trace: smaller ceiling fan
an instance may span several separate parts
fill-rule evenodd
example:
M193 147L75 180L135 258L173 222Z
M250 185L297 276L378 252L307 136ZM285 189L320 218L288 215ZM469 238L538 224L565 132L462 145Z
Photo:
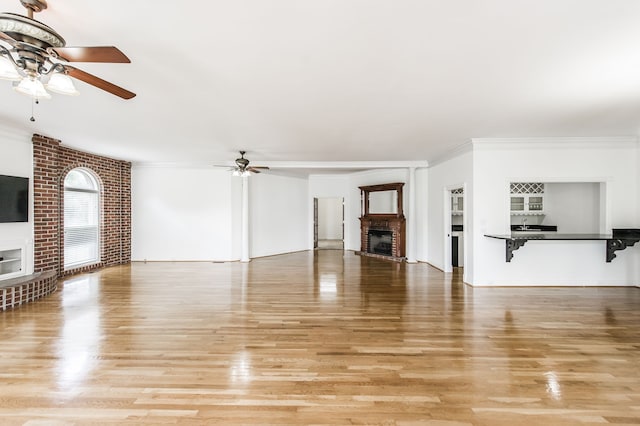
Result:
M247 151L239 151L241 157L236 159L235 162L236 166L231 168L233 176L249 176L253 173L259 173L264 170L269 170L269 167L263 166L250 166L250 161L244 157Z

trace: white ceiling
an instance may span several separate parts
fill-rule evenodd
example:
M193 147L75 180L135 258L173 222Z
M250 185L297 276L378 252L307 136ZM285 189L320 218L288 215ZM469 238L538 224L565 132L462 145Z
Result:
M36 106L36 123L30 123L31 100L11 90L10 82L0 81L0 125L7 132L29 135L36 132L62 140L67 146L137 162L209 162L219 164L237 157L237 150L246 149L253 164L267 165L271 162L399 162L432 160L476 137L637 136L640 125L640 0L208 0L203 2L110 0L106 1L48 0L49 8L35 17L60 33L70 46L115 45L131 58L133 64L75 64L82 69L137 93L136 99L126 101L78 81L79 97L56 96ZM24 14L18 0L6 0L0 11Z

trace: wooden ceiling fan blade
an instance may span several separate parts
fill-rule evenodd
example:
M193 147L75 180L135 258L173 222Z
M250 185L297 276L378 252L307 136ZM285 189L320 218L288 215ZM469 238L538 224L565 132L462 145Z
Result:
M67 74L72 77L94 86L124 99L130 99L136 96L136 94L91 74L73 67L67 65L65 68L67 70Z
M91 47L66 47L50 48L59 58L68 62L85 62L108 63L131 63L130 59L121 51L117 48L113 46L95 46Z
M248 167L247 170L254 173L261 173L261 171L265 170L269 170L269 167L259 166L250 166L252 167Z

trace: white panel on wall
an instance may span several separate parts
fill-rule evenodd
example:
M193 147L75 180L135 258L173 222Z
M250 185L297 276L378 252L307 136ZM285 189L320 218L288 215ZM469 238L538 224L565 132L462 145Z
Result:
M10 176L29 177L29 221L18 223L0 223L0 245L5 246L18 246L26 250L25 257L25 263L24 274L32 274L34 268L33 217L33 161L32 146L30 138L16 134L8 133L1 136L0 141L0 174Z
M308 221L309 210L308 201L308 182L306 178L290 177L264 173L250 177L249 182L250 247L250 257L252 258L305 250L309 249L308 230L313 224Z
M429 191L429 169L426 168L416 169L416 245L416 261L428 262L428 237L429 233L428 222L430 214L430 206L428 197Z
M544 204L545 215L542 224L558 226L558 233L599 233L600 225L600 183L589 183L571 182L569 183L545 183Z
M232 237L232 259L240 259L242 254L242 240L241 236L242 230L242 178L238 177L233 177L231 180L231 201Z
M232 221L233 201L231 190L231 175L225 171L205 168L155 167L134 167L132 169L132 260L218 261L234 260L232 232L234 226Z

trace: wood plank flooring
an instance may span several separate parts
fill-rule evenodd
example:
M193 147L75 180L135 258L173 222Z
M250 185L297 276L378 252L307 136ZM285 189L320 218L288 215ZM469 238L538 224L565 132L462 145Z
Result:
M256 424L267 425L346 424L459 426L464 425L636 425L640 423L640 288L471 288L461 283L458 275L442 273L424 264L397 264L329 249L256 259L249 263L135 263L66 279L57 294L0 315L0 423L33 425L104 424Z

